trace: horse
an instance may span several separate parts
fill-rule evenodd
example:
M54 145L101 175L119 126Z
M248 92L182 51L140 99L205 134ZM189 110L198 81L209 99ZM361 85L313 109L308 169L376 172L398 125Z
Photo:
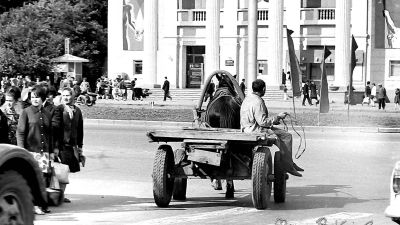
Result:
M212 127L217 128L227 128L240 129L240 107L243 100L243 96L239 95L237 90L235 90L235 85L232 83L237 81L236 80L232 81L233 79L230 75L217 73L216 76L219 82L218 87L213 97L208 104L206 109L205 116L205 122ZM233 180L226 180L226 198L234 198L234 187ZM222 190L221 180L217 179L212 181L215 190Z

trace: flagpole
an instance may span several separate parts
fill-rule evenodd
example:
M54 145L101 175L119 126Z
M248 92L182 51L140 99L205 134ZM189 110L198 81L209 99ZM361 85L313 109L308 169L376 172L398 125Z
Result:
M296 117L295 106L295 102L294 98L295 98L293 91L293 86L292 88L292 100L293 106L294 118L297 119Z

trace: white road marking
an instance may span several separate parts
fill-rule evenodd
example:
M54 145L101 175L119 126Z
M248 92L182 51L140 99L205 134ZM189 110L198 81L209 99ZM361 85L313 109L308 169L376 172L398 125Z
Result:
M208 220L215 217L220 217L232 215L236 215L234 216L250 213L257 212L258 210L253 208L235 207L235 208L223 210L220 210L209 212L193 214L184 215L180 216L176 216L161 218L150 220L143 221L133 224L142 225L154 225L161 224L166 225L171 224L184 223L193 222L201 220Z
M349 212L339 212L341 213L331 214L327 215L316 218L312 218L304 220L298 221L286 221L288 225L312 225L323 224L330 225L345 224L343 225L350 224L357 224L355 220L366 219L366 221L365 222L372 220L372 215L374 215L369 213ZM278 225L285 224L282 220L282 223L272 223L267 225ZM324 219L322 218L326 218L325 219L325 224L324 221L320 221ZM316 222L319 220L321 223Z

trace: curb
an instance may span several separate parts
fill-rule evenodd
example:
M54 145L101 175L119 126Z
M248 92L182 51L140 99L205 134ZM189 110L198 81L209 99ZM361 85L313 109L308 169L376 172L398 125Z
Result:
M160 121L155 121L133 120L118 120L96 119L85 119L85 125L90 126L114 126L137 127L139 126L144 127L188 127L192 126L193 122L182 122ZM349 127L327 126L303 126L304 130L308 131L331 132L350 132L373 133L400 133L400 128L389 128L367 127ZM294 127L298 132L303 128L299 126Z

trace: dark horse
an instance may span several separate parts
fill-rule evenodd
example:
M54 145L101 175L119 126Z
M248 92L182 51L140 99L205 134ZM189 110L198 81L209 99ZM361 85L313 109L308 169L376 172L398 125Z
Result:
M226 72L227 73L216 73L215 75L219 82L218 87L213 97L207 106L205 114L205 120L211 127L218 128L227 128L240 129L240 107L243 100L243 95L240 94L241 90L234 87L239 87L236 81L230 74ZM226 198L234 198L234 189L233 180L227 180L226 189ZM220 180L213 180L213 185L216 190L220 190L222 189Z

